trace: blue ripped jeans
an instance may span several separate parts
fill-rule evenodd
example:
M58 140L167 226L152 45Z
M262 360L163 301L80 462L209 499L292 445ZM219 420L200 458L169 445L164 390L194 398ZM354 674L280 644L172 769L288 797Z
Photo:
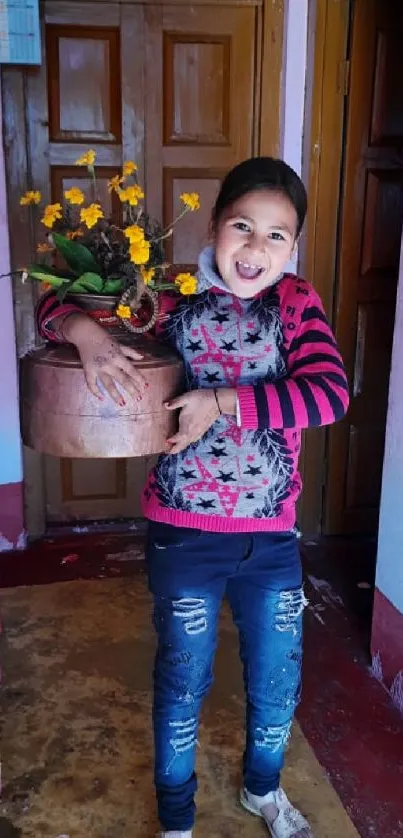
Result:
M285 750L300 692L302 645L302 615L305 603L302 587L301 565L297 541L294 533L217 534L151 522L146 553L150 589L154 598L154 622L158 638L154 675L154 696L155 778L159 816L163 830L186 830L192 828L195 812L194 797L196 789L195 757L199 715L203 699L212 684L219 611L223 596L227 596L239 634L247 702L246 725L246 744L243 766L245 788L253 794L262 795L278 788Z

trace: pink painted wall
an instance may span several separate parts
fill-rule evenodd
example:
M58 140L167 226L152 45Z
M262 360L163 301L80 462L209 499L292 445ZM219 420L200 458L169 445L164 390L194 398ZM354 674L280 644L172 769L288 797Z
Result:
M19 426L17 368L11 279L3 277L0 281L0 339L1 385L0 436L0 551L24 547L22 471L21 448ZM0 146L0 274L6 274L10 269L6 187L5 178L3 142ZM2 107L0 98L0 124L2 124Z
M403 237L402 244L392 360L388 409L378 545L376 585L377 589L375 599L372 638L372 653L380 661L384 677L395 691L399 682L401 707L403 711Z

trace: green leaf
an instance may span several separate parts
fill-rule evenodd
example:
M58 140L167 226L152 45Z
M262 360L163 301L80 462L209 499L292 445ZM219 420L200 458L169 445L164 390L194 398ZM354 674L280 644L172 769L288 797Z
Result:
M48 283L55 287L60 287L64 285L68 286L72 280L60 274L55 269L51 269L45 265L33 265L28 269L28 273L32 278L42 282Z
M75 280L70 286L68 290L69 292L79 294L83 294L88 293L88 289L84 286L83 287L79 281L80 280Z
M101 276L97 273L89 272L84 272L71 286L69 291L74 292L94 293L98 294L102 293L104 282Z
M52 238L57 249L73 272L79 276L83 273L92 272L97 273L99 267L89 249L76 241L70 240L58 233L52 233Z
M102 293L106 295L111 295L113 296L122 292L123 288L123 284L121 279L108 279L105 283L103 288Z
M58 290L56 294L57 299L62 303L64 299L69 291L71 286L71 284L63 284Z

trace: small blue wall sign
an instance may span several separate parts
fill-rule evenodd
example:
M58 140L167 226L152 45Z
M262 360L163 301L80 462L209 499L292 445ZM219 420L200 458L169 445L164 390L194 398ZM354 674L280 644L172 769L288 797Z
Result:
M0 64L36 65L40 65L41 59L40 24L39 19L39 0L0 0Z

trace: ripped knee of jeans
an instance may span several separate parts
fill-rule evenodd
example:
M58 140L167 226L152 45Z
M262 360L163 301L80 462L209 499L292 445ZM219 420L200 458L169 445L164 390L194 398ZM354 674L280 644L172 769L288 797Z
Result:
M291 632L295 636L301 632L301 617L304 610L308 603L302 587L297 589L287 590L280 592L277 604L275 619L275 629L280 632Z
M192 717L185 720L169 721L169 727L171 732L170 743L176 755L184 753L194 747L196 743L197 723L196 717Z
M173 601L173 616L178 618L182 621L186 634L191 635L195 635L200 634L206 631L208 626L207 617L207 607L204 598L186 597Z
M198 722L196 717L192 717L182 720L169 721L170 736L169 743L171 745L173 752L172 756L166 768L166 774L169 774L176 759L181 756L194 749L197 743L197 734Z
M285 749L290 738L292 725L292 721L288 721L281 725L261 727L257 727L255 730L255 747L261 749L266 748L273 752L273 753Z

